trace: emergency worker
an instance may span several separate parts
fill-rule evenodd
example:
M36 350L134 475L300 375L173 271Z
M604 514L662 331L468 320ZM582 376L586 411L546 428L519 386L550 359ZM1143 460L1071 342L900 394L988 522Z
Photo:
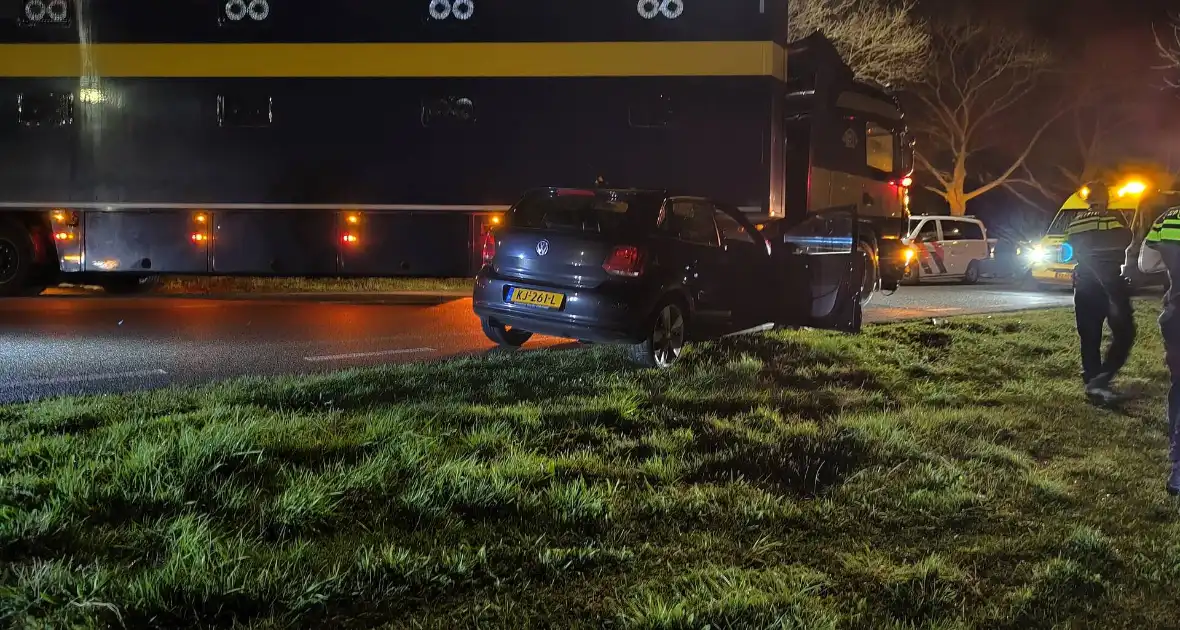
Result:
M1168 210L1153 225L1146 238L1140 253L1139 266L1144 273L1155 273L1167 271L1169 279L1169 288L1164 300L1164 306L1159 322L1165 348L1165 361L1170 373L1171 386L1169 392L1167 410L1169 431L1171 472L1165 488L1173 496L1180 495L1180 292L1175 283L1180 279L1180 206Z
M1135 326L1129 286L1122 274L1122 266L1133 235L1124 218L1118 213L1109 210L1109 189L1101 181L1087 184L1089 209L1078 213L1066 230L1066 242L1072 249L1076 261L1074 299L1076 322L1080 344L1085 392L1095 402L1112 403L1117 397L1111 389L1111 382L1128 359L1135 337ZM1104 323L1110 323L1112 341L1104 359L1101 348Z

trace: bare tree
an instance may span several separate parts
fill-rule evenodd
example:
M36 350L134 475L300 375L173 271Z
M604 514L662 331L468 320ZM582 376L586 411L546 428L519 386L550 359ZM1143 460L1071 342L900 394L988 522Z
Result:
M952 214L965 215L968 201L1003 185L1021 169L1042 135L1060 114L1060 109L1018 141L1015 156L1004 161L1009 165L996 173L970 172L973 159L984 153L994 157L1006 148L998 145L1001 139L1011 140L1012 134L1029 123L1030 111L1017 106L1026 104L1041 77L1051 69L1051 59L1044 50L1017 34L962 20L932 26L931 62L925 76L910 90L918 105L912 126L919 139L916 163L935 180L927 188L946 199Z
M1165 34L1161 35L1160 31L1153 28L1156 46L1163 63L1158 69L1167 70L1180 70L1180 16L1176 16L1165 30ZM1180 81L1174 80L1168 80L1169 85L1173 87L1180 87Z
M828 38L860 79L865 79L888 85L920 78L930 53L930 38L925 22L913 15L914 0L892 4L885 0L793 0L789 4L789 40L796 41L818 31Z
M1053 136L1053 153L1036 158L1030 157L1021 166L1021 173L1008 178L1004 185L1014 194L1036 208L1043 205L1032 198L1031 193L1055 204L1088 182L1099 178L1125 158L1125 149L1120 141L1134 124L1134 114L1104 81L1094 80L1092 75L1084 74L1075 81L1078 88L1066 113L1064 124L1057 128L1062 132Z

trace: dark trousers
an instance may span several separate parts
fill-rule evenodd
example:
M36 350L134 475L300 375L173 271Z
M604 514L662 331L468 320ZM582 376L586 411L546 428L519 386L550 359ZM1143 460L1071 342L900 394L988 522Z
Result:
M1169 392L1167 409L1169 425L1170 451L1171 461L1175 464L1180 464L1180 313L1177 308L1169 304L1165 309L1159 320L1162 335L1165 347L1165 360L1170 373L1171 388Z
M1112 379L1126 363L1134 343L1136 331L1129 287L1121 276L1117 265L1095 268L1078 268L1075 285L1075 314L1080 343L1083 377L1086 383L1101 375ZM1103 325L1109 323L1113 339L1104 359L1102 355Z

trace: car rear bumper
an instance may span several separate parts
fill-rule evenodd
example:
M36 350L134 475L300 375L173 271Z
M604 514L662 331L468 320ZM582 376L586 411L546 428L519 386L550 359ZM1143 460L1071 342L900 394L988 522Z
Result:
M491 319L501 324L539 334L599 343L639 343L645 336L643 324L650 309L638 292L615 292L596 290L555 288L497 277L485 268L476 278L473 294L473 308L478 317ZM563 293L566 297L562 308L558 310L509 303L506 299L508 287L513 287Z

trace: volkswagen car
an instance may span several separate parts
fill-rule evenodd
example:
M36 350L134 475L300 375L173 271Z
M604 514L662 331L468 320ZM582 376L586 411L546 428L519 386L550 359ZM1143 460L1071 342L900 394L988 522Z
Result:
M686 342L757 322L756 294L748 285L769 271L770 245L739 210L699 197L674 196L660 190L546 188L527 192L482 239L483 264L474 284L473 306L486 335L499 346L521 346L535 333L589 342L627 344L635 361L648 367L668 367L678 359Z

